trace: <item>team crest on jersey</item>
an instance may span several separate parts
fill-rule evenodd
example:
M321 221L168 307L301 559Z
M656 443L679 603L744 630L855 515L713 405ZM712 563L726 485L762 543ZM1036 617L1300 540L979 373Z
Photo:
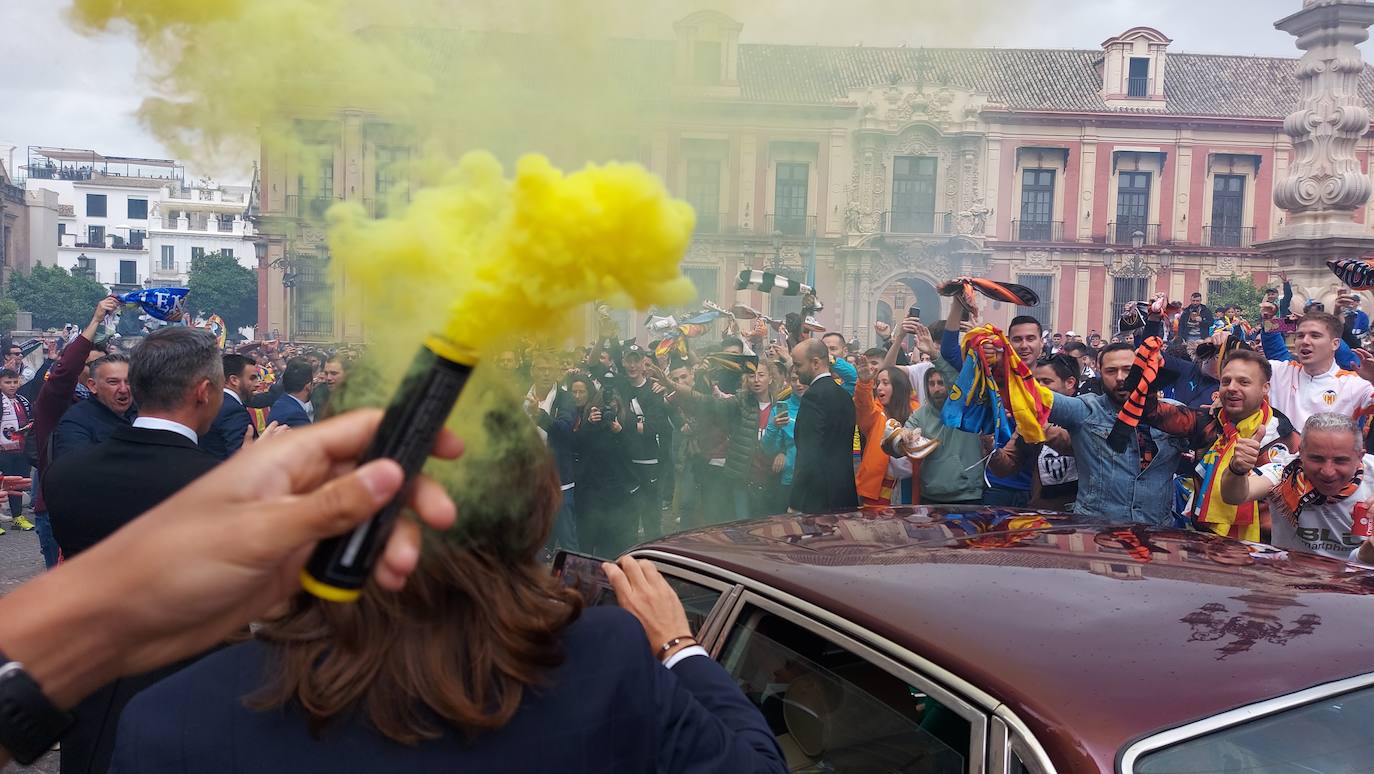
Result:
M1274 443L1265 453L1266 460L1270 463L1289 460L1292 456L1290 451L1286 445L1281 443Z
M1322 392L1322 401L1329 407L1335 404L1337 397L1336 391L1328 389Z

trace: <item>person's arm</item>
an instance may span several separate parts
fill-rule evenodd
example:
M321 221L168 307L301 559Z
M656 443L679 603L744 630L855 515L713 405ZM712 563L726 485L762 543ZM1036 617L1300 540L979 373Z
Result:
M1240 474L1234 473L1231 466L1221 472L1221 486L1220 491L1223 502L1233 506L1262 499L1274 488L1274 484L1266 477L1260 473L1250 472Z
M858 374L856 368L846 360L842 359L836 359L831 365L832 374L839 379L841 387L851 396L853 396L858 379Z
M960 325L965 318L965 312L962 303L957 297L951 300L951 307L940 344L940 357L958 370L962 368L963 362L963 355L960 347L961 335Z
M1281 362L1287 362L1293 359L1282 334L1277 329L1269 330L1269 326L1264 326L1261 341L1265 357L1272 361Z
M1232 506L1259 500L1269 494L1278 482L1281 475L1281 466L1277 463L1266 465L1262 471L1255 471L1261 452L1263 438L1268 428L1261 424L1250 437L1242 436L1236 439L1229 465L1221 471L1220 490L1222 501Z
M657 753L659 771L784 774L788 767L763 714L750 702L733 678L693 638L682 603L652 562L624 556L615 564L607 562L602 565L620 606L641 621L649 649L668 669L650 663L644 665L653 684L647 687L655 698L659 735ZM665 649L666 643L679 643Z
M1291 308L1293 297L1292 286L1286 275L1281 275L1282 279L1282 295L1279 302L1278 309L1278 315L1280 318L1289 316L1291 313Z
M765 431L763 441L764 451L770 454L780 454L787 453L795 444L794 434L796 416L787 402L780 402L774 406L770 416L768 426ZM787 421L781 423L777 423L779 408L785 409L788 413Z
M1211 420L1209 412L1161 400L1148 400L1141 422L1176 437L1187 438L1192 449L1205 449L1210 447L1213 439L1209 436L1209 427Z
M852 399L855 406L857 424L861 432L866 434L873 426L883 411L874 394L874 382L871 374L866 374L856 384Z
M1057 425L1071 432L1077 430L1086 419L1090 412L1084 398L1060 395L1055 394L1049 417L1049 423Z
M1335 355L1335 359L1337 363L1342 369L1354 371L1358 370L1360 366L1360 361L1356 350L1351 348L1346 340L1342 339L1338 341L1338 347Z
M212 647L299 591L299 574L312 547L319 539L345 533L370 518L406 484L402 469L392 460L379 459L346 473L374 438L382 420L381 409L350 413L258 446L210 472L92 548L19 586L0 600L0 652L20 664L56 706L69 709L94 690L120 676L143 673ZM416 521L399 520L373 572L374 582L387 591L398 591L418 564L421 526ZM456 520L456 508L441 487L422 476L410 490L409 504L429 528L447 531ZM461 454L462 442L446 431L436 444L435 455L451 460ZM9 756L0 750L0 765Z
M67 454L98 442L96 438L89 427L79 422L59 422L49 441L50 452L49 456L51 460L56 460Z
M1018 433L1014 433L1011 439L1001 447L995 450L988 460L987 465L987 470L994 475L1003 478L1011 478L1020 474L1028 460L1035 459L1040 453L1041 444L1027 443L1023 442Z

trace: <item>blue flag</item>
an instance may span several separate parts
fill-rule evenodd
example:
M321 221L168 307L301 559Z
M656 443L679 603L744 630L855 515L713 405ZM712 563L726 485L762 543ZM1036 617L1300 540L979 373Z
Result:
M120 301L127 304L137 304L150 315L155 318L167 322L180 322L185 316L185 299L189 291L187 288L153 288L130 292L120 297Z
M982 435L992 435L998 447L1005 444L1010 438L1014 429L1007 418L999 392L991 387L991 381L985 375L977 355L971 352L966 355L960 374L950 389L941 414L942 423L952 428Z

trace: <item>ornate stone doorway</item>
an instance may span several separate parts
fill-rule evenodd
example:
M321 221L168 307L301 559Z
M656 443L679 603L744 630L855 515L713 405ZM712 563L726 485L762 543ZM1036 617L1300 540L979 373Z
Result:
M932 283L928 279L915 275L901 275L890 279L880 290L875 300L875 319L891 325L905 317L908 309L913 305L919 307L922 319L927 325L944 317L943 300Z

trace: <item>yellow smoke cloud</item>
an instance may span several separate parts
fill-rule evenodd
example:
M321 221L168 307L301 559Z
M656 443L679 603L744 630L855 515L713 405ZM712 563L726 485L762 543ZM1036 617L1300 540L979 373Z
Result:
M658 180L637 165L612 163L564 175L540 155L522 157L511 182L503 178L500 162L488 153L469 153L441 183L421 190L399 217L373 221L356 205L339 205L330 213L332 254L345 277L368 288L369 320L412 319L417 313L444 321L443 333L454 342L479 351L510 345L512 333L541 338L562 329L571 310L599 298L620 298L635 307L689 301L694 289L676 268L691 239L694 216L689 205L669 197Z

